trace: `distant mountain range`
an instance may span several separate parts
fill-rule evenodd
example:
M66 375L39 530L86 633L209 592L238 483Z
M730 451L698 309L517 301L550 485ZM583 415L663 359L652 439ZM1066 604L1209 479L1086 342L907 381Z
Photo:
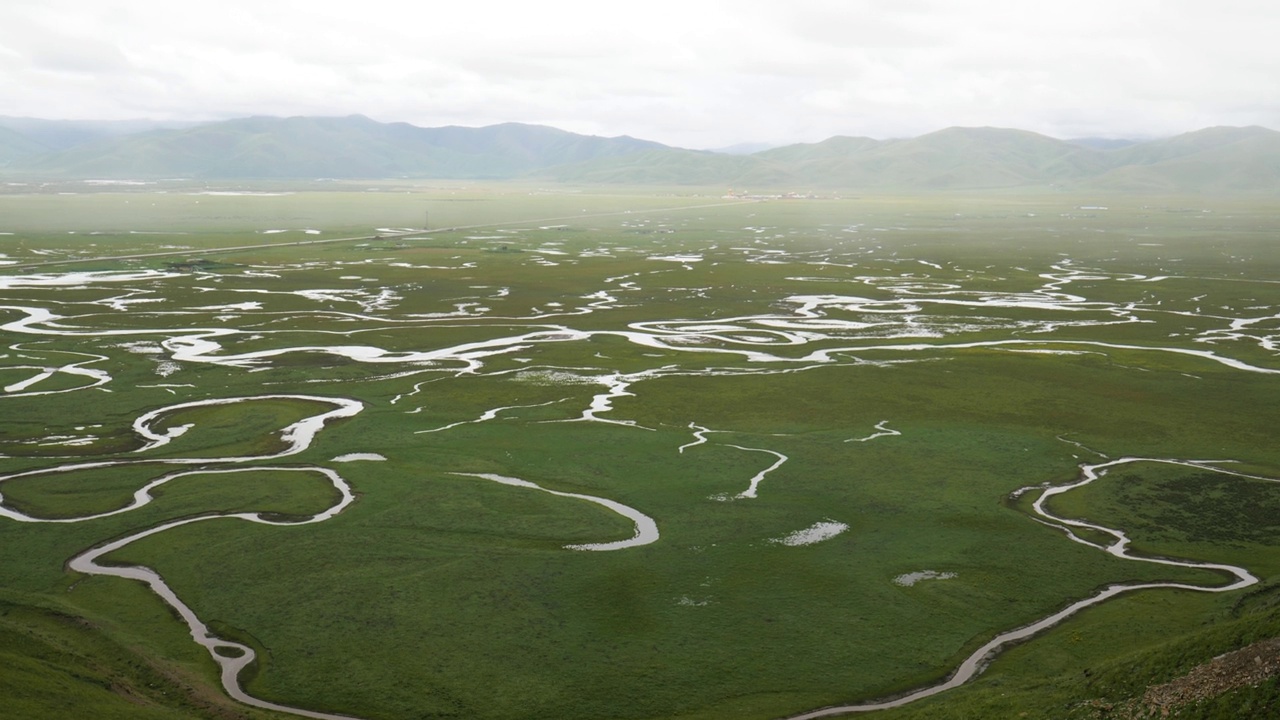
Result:
M793 145L746 153L686 150L634 138L585 136L543 126L509 123L478 128L458 127L423 128L403 123L381 123L360 115L345 117L256 117L204 124L100 123L0 117L0 174L25 177L128 179L165 178L229 179L374 178L536 179L578 183L709 185L742 188L828 189L904 191L1042 188L1155 192L1272 192L1280 190L1280 132L1260 127L1214 127L1164 139L1139 142L1098 139L1061 140L1015 129L953 127L914 138L887 140L839 136L817 143Z

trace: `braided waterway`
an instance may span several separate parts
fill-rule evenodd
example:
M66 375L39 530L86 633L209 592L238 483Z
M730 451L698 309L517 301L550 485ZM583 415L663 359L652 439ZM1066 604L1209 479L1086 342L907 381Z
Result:
M527 312L500 316L489 307L510 295L506 288L454 301L437 312L399 312L402 296L380 289L276 290L214 287L217 278L198 277L196 289L220 302L171 308L133 327L126 322L159 283L188 281L188 276L153 271L49 274L5 277L0 290L134 288L128 292L89 303L13 300L0 305L0 330L25 340L8 346L14 357L2 369L20 376L0 389L0 398L111 389L110 356L41 347L35 341L68 338L87 343L144 342L165 362L251 372L280 367L288 355L322 355L387 374L369 381L429 375L389 401L432 398L430 383L453 378L505 376L534 383L599 386L568 418L536 421L595 423L631 430L653 430L620 415L613 401L641 394L645 382L667 377L727 377L800 372L822 367L945 358L970 350L1046 353L1151 353L1220 365L1233 371L1272 375L1280 371L1240 360L1218 349L1235 340L1270 351L1278 349L1275 308L1227 316L1097 300L1066 292L1072 283L1160 283L1168 277L1101 273L1061 261L1039 276L1043 283L1024 292L967 291L959 284L904 277L859 277L877 296L796 293L770 299L769 312L728 317L647 320L607 326L597 318L586 328L574 319L616 311L646 282L644 272L605 278L601 288ZM333 485L341 499L317 515L287 522L258 513L211 514L165 523L87 550L68 561L74 571L143 581L176 612L218 664L227 694L248 705L315 718L349 717L278 705L246 695L238 682L240 671L255 659L251 647L216 637L153 569L102 564L99 559L134 542L191 523L221 520L293 527L326 521L346 509L355 498L343 477L327 467L274 467L260 463L304 452L327 422L361 412L360 401L314 395L275 394L177 403L138 416L132 428L146 443L138 455L178 440L186 426L156 430L158 418L186 408L263 399L292 399L331 403L335 409L291 425L281 434L287 448L269 456L160 459L134 457L70 463L0 476L1 481L97 468L148 463L181 467L138 490L128 506L78 518L40 518L0 503L0 514L15 522L80 522L128 512L151 502L151 489L180 477L267 470L317 474ZM1049 498L1092 482L1120 464L1148 462L1172 464L1269 481L1222 467L1227 461L1127 457L1081 466L1078 482L1045 490L1033 506L1038 519L1062 529L1068 538L1126 560L1219 571L1233 578L1222 586L1157 583L1111 585L1034 623L998 634L963 661L946 681L900 697L815 710L791 717L800 720L895 707L949 690L976 677L996 653L1122 593L1161 588L1227 593L1258 582L1244 567L1133 555L1123 531L1054 515L1044 507ZM593 495L558 492L526 480L490 473L455 474L602 505L631 520L636 532L630 539L565 547L580 550L621 550L659 541L657 522L641 510ZM1176 316L1218 326L1198 330L1185 341L1143 344L1115 341L1117 326L1148 322L1154 316ZM426 440L465 425L502 422L525 411L575 402L568 397L540 403L506 405L414 431ZM561 360L566 346L597 341L606 349L612 343L662 357L647 367L594 354L570 365ZM467 329L469 341L420 349L400 343L377 344L378 332L436 330ZM774 481L762 482L789 459L774 449L726 443L727 447L776 459L727 499L755 500L770 493ZM860 443L901 434L882 420L869 435L843 441ZM681 367L680 354L723 359L718 367ZM709 433L730 433L689 423L695 438L678 452L707 443ZM271 311L271 302L315 303L314 311ZM529 358L544 349L560 353L555 364ZM1109 544L1093 542L1072 529L1110 536ZM831 277L789 276L794 283L831 282ZM1109 329L1101 340L1080 337L1089 328ZM994 318L1000 310L1018 310L1018 320ZM692 263L692 256L667 255L654 258ZM312 319L305 343L292 339ZM120 314L102 323L104 308ZM1063 328L1077 334L1055 336Z

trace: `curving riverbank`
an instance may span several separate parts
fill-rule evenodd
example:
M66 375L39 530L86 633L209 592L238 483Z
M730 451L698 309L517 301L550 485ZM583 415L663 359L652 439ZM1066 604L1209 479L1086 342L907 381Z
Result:
M67 561L69 569L89 575L107 576L143 582L186 623L194 641L206 649L220 669L220 681L227 694L239 702L255 707L320 720L360 720L352 716L326 713L273 703L247 694L240 682L240 673L257 659L255 651L247 645L216 637L190 606L180 598L157 572L145 566L102 565L98 559L142 539L182 526L214 520L234 519L266 525L282 527L313 524L324 521L339 513L355 500L348 484L335 471L318 467L295 468L270 466L182 472L165 477L165 481L186 475L247 472L268 470L273 471L318 473L328 478L341 497L339 501L324 511L303 519L286 522L271 520L260 513L231 513L206 515L165 523L86 550Z
M154 490L177 479L197 475L222 475L264 471L318 474L327 479L339 496L337 501L317 514L284 522L256 512L213 513L166 522L90 548L72 557L67 563L68 569L88 575L116 577L145 583L187 626L194 642L205 648L219 668L220 683L227 694L237 701L255 707L320 720L359 720L351 716L327 713L273 703L247 694L240 682L240 673L257 658L253 649L243 644L217 637L156 571L148 567L100 564L99 559L136 541L184 526L208 521L231 519L279 527L305 526L329 520L350 506L356 498L349 484L333 469L315 466L242 465L295 455L308 449L319 432L332 420L354 416L363 410L365 404L351 399L309 395L277 394L193 401L166 406L137 417L131 428L149 442L136 453L155 449L184 434L191 426L177 426L164 433L155 432L152 425L166 414L194 407L239 403L268 399L291 399L334 404L334 410L313 415L288 425L279 433L286 446L278 452L269 455L213 458L177 458L116 460L70 464L0 475L0 484L7 480L106 467L162 464L192 466L234 464L238 467L203 467L173 471L151 481L135 492L130 503L110 511L68 518L41 518L6 507L0 494L0 515L15 521L33 523L79 523L127 513L145 506L154 500Z
M633 508L609 499L583 494L562 492L548 489L527 480L494 474L480 473L452 472L453 475L474 477L511 486L537 490L558 496L588 501L605 507L632 521L635 529L634 534L631 538L613 542L565 545L566 549L593 551L612 551L652 544L659 539L659 532L656 522L650 517Z
M1106 474L1107 470L1120 465L1145 462L1180 465L1247 478L1276 482L1280 479L1240 473L1214 466L1214 461L1125 457L1101 463L1080 465L1080 478L1074 483L1045 489L1033 505L1035 513L1045 522L1061 529L1074 541L1103 551L1122 559L1179 567L1222 571L1234 577L1232 582L1219 586L1206 586L1169 582L1111 585L1048 616L1028 625L1000 633L966 657L945 681L897 697L863 703L834 706L788 716L784 720L809 720L890 709L918 701L958 687L977 677L1002 649L1053 627L1084 610L1125 593L1157 589L1175 589L1215 593L1241 590L1260 582L1248 569L1231 565L1135 555L1128 550L1129 538L1123 531L1080 520L1061 517L1046 510L1043 504L1050 498L1090 484ZM1105 546L1073 534L1071 528L1087 529L1106 534L1115 540Z

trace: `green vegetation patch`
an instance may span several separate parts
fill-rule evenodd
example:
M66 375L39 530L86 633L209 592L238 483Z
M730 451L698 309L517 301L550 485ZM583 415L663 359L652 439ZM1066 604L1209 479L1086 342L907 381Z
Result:
M87 712L117 713L108 675L135 687L126 655L92 656L92 637L110 638L219 694L214 664L158 599L137 582L68 573L66 560L87 548L181 518L256 512L284 525L211 517L136 540L103 560L153 567L218 635L254 646L260 659L243 679L248 692L273 702L373 719L777 718L813 708L885 697L937 682L997 633L1036 621L1115 583L1222 584L1221 572L1115 558L1035 518L1038 489L1075 481L1082 466L1122 457L1223 462L1220 467L1271 479L1280 462L1272 431L1280 421L1275 365L1274 207L1236 200L993 195L730 202L715 191L544 192L529 186L402 183L256 196L131 193L3 198L14 235L0 236L0 253L20 263L86 261L6 270L0 356L0 474L44 471L0 484L8 507L62 520L122 508L145 483L176 471L145 508L67 525L0 522L0 559L13 605L52 607L102 628L66 635L67 656L39 670L52 652L17 625L0 685L31 716L58 714L57 687ZM1277 635L1278 484L1183 465L1132 462L1050 502L1053 512L1129 532L1138 554L1244 566L1262 582L1239 593L1143 590L1089 609L1001 655L972 683L884 716L1088 718L1239 644ZM358 399L361 413L326 425L305 450L281 459L284 429L335 405L279 395ZM638 525L628 514L570 494L612 501L657 523L657 541L609 552L574 548L631 539ZM351 485L356 501L325 522L298 524L342 499L329 472ZM155 411L151 429L171 441L146 453L133 421ZM61 287L27 274L106 271ZM209 716L219 713L142 693L160 709ZM75 463L164 460L65 470ZM504 485L476 474L516 478L538 487ZM1237 707L1270 702L1263 687ZM420 225L429 211L434 232L396 232ZM17 322L41 308L60 318Z

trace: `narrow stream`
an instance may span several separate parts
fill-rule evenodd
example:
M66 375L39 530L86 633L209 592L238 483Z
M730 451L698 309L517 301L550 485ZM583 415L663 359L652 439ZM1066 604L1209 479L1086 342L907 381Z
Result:
M1153 589L1176 589L1217 593L1241 590L1257 583L1259 579L1243 568L1229 565L1133 555L1128 549L1129 539L1123 531L1079 520L1064 518L1051 513L1043 506L1048 499L1094 482L1111 468L1125 464L1146 462L1181 465L1253 479L1280 482L1274 478L1243 474L1217 467L1210 461L1126 457L1101 463L1080 465L1080 480L1070 484L1046 489L1033 505L1035 512L1046 522L1064 530L1071 539L1123 559L1180 567L1222 571L1234 576L1233 582L1220 586L1203 586L1171 582L1111 585L1089 597L1075 602L1061 610L1031 624L999 634L969 655L945 681L895 698L824 708L787 717L786 720L809 720L899 707L958 687L979 675L998 653L1006 647L1053 627L1083 610L1125 593ZM1073 533L1070 528L1090 529L1111 536L1115 540L1107 545L1092 542Z
M1249 340L1270 351L1277 347L1277 335L1262 321L1276 318L1273 309L1244 318L1210 315L1088 299L1066 291L1073 282L1162 282L1168 277L1107 273L1075 267L1064 259L1039 275L1039 286L1023 292L969 291L960 285L899 276L858 277L880 297L796 294L771 299L770 313L716 319L678 318L633 322L606 329L575 329L566 318L609 312L641 288L641 272L606 279L587 293L521 317L499 318L473 298L462 298L449 312L394 316L396 294L314 289L285 293L317 303L352 303L351 312L320 310L290 313L289 318L340 318L378 328L492 328L490 336L430 349L391 349L353 342L365 330L309 330L308 337L339 336L333 344L279 345L242 352L229 351L239 340L284 337L298 329L275 329L252 314L274 291L243 289L222 292L254 293L255 302L166 311L165 316L198 316L208 327L173 319L174 327L92 327L104 304L126 313L134 300L107 298L82 315L71 314L75 303L49 302L57 311L16 301L0 306L10 319L0 322L0 331L26 337L147 341L166 362L209 365L250 371L270 368L287 353L321 353L375 368L394 364L399 377L426 372L434 375L389 402L417 395L434 380L538 370L559 372L603 387L574 418L549 422L591 422L650 431L620 414L613 401L638 395L643 381L674 376L726 377L799 372L841 364L872 364L864 355L939 358L964 350L995 349L1013 352L1106 354L1112 350L1172 354L1251 373L1280 374L1278 369L1258 366L1197 346L1150 346L1051 336L1056 329L1150 322L1149 317L1179 315L1224 326L1189 333L1185 342ZM247 695L239 683L239 673L255 659L252 648L216 637L153 569L100 564L101 558L140 539L191 523L228 519L278 526L301 526L329 520L355 500L345 480L330 468L261 466L257 463L303 453L329 421L355 416L365 405L353 399L307 395L272 394L185 402L163 407L136 418L132 429L147 442L129 458L73 463L0 475L0 481L123 465L173 465L179 467L145 485L121 508L76 518L40 518L5 505L0 494L0 515L19 522L72 523L129 512L151 502L154 488L183 476L270 470L321 474L337 489L341 499L323 512L295 522L272 520L259 513L210 514L165 523L87 550L68 561L74 571L143 581L175 611L221 668L221 681L228 695L248 705L312 718L346 720L350 717L278 705ZM1052 627L1082 610L1127 592L1165 587L1207 592L1232 592L1259 582L1249 571L1235 566L1132 555L1123 531L1054 515L1045 508L1046 500L1092 482L1114 467L1131 463L1165 463L1269 481L1277 480L1234 472L1215 461L1127 457L1081 466L1077 482L1045 490L1033 505L1037 518L1062 530L1070 539L1127 560L1226 572L1234 580L1221 586L1156 583L1111 585L1030 625L1000 633L965 659L945 681L896 698L817 709L788 718L806 720L896 707L952 689L976 677L1000 650ZM165 415L193 407L244 402L259 399L294 399L328 403L335 408L289 425L280 434L286 448L272 455L217 458L146 458L145 454L179 440L190 427L158 428ZM108 356L28 347L34 343L12 343L14 380L0 388L0 399L108 388L113 376L98 367ZM599 352L576 367L528 365L521 370L492 370L489 363L562 343L583 343L594 340L617 341L662 359L649 369L613 369ZM633 522L634 534L626 540L565 546L574 550L613 551L651 544L660 538L655 520L637 509L602 497L555 491L518 478L486 473L453 473L601 505ZM186 277L178 273L131 271L0 276L0 288L87 288L120 283L154 283ZM726 499L754 499L766 476L789 460L782 452L730 444L738 450L771 454L777 461L750 479L747 489ZM973 317L948 314L967 311L984 320L996 310L1042 311L1043 319L976 327ZM497 407L477 417L415 432L426 436L467 424L495 421L503 411L569 402L568 398L545 403ZM681 353L723 358L727 365L698 370L684 369L670 359ZM707 434L721 432L690 423L695 440L679 447L679 453L707 442ZM859 443L900 434L881 421L870 435L844 440ZM1077 528L1113 538L1105 546L1074 533ZM1007 329L1006 338L973 340L975 327L984 333ZM788 276L794 282L831 282L826 277ZM807 263L804 272L819 273L832 263ZM502 320L501 324L466 324L467 319ZM692 254L657 258L692 262ZM231 314L208 321L214 307ZM227 321L245 317L242 328Z

